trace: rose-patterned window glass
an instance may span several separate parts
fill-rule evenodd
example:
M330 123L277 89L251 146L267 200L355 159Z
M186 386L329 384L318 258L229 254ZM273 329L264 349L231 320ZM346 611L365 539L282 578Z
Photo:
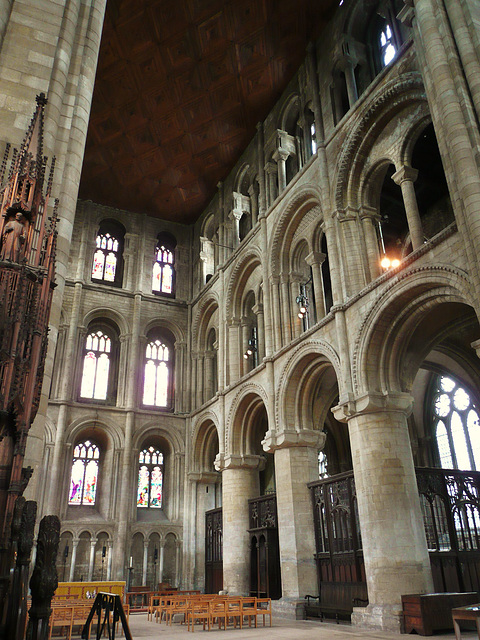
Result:
M146 349L146 356L144 386L143 403L147 405L162 407L168 407L170 369L169 368L169 349L159 338L148 343Z
M138 487L137 494L137 507L146 508L162 508L163 486L163 453L153 446L141 450L139 457Z
M90 333L86 339L82 378L81 389L80 394L82 398L88 398L102 400L107 398L108 381L110 365L111 341L110 337L101 330L97 330Z
M476 406L467 390L461 386L454 378L439 375L433 401L434 429L441 468L455 468L463 470L480 470L480 432L479 417Z
M75 446L73 459L68 502L69 505L94 505L96 498L96 490L98 481L99 451L97 445L88 440L79 443Z
M92 279L106 282L107 283L115 281L120 246L117 238L107 232L105 233L99 232L96 239L96 249L94 256L92 270Z
M155 254L155 261L153 266L152 279L152 288L153 292L169 295L173 295L174 291L174 256L172 250L167 247L163 244L156 245Z

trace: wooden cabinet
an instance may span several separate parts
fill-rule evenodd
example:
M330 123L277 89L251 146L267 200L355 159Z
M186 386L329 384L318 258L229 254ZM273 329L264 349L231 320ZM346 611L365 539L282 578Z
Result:
M452 608L465 606L477 603L479 600L479 595L475 592L469 592L467 593L450 593L420 594L402 595L402 601L405 633L410 633L414 630L421 635L432 635L434 631L449 629L453 629L452 615L451 612Z

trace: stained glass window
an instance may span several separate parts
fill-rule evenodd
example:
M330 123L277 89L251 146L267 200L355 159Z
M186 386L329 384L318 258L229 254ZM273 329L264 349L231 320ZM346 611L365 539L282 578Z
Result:
M170 295L174 295L174 278L175 274L174 267L174 255L172 250L162 242L156 245L155 254L155 261L153 266L152 279L152 290L155 292Z
M116 275L118 257L120 246L118 239L109 233L100 231L96 239L96 249L94 256L92 270L92 279L108 282L114 282Z
M82 379L80 395L84 398L89 398L103 400L107 399L107 394L110 364L110 355L112 346L110 337L101 330L97 330L90 333L87 337L85 347Z
M381 32L379 38L381 61L383 66L387 66L395 57L397 52L394 42L392 30L389 24L387 22L384 28Z
M98 479L99 450L96 444L87 439L86 441L79 443L75 446L72 467L68 505L94 505L96 498L96 491Z
M161 407L168 407L170 372L170 348L160 339L150 341L146 348L146 356L144 386L143 404Z
M163 475L164 471L163 464L163 453L153 446L141 450L139 457L138 487L137 492L137 507L146 508L161 508L163 495Z
M472 400L470 394L453 378L445 376L439 376L433 401L434 427L440 464L442 468L456 468L464 470L480 470L480 434L479 417L476 406Z

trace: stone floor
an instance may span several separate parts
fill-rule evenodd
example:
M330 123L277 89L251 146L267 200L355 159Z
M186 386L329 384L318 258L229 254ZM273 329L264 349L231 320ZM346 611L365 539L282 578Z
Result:
M392 633L364 630L352 627L348 624L338 624L314 620L296 621L278 618L274 618L272 626L252 628L219 630L216 628L210 631L209 637L233 640L341 640L398 640L399 636ZM155 640L170 638L177 640L186 640L192 637L185 625L177 623L167 627L165 623L159 624L147 621L147 614L131 614L130 619L130 629L133 639ZM429 640L456 640L453 632L439 635L429 636ZM462 640L473 640L479 638L474 631L464 631L462 635ZM195 633L201 635L205 633L200 625L196 625ZM119 640L124 635L118 635Z

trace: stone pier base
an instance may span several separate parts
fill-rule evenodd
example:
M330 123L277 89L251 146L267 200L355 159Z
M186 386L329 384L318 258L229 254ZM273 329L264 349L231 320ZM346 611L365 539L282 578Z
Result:
M397 605L372 605L365 607L360 607L354 608L351 618L351 625L363 628L374 629L399 633L403 633L403 616L401 607Z
M283 618L295 620L301 620L306 619L305 606L305 602L303 599L293 598L280 598L282 599L272 601L272 613L274 617L277 616Z

